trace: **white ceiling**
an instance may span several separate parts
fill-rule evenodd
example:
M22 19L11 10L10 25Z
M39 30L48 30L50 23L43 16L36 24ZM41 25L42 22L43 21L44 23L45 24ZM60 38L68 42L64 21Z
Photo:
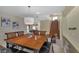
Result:
M21 16L25 17L29 16L30 17L41 16L42 14L42 16L46 15L50 15L62 13L63 9L64 11L64 6L32 6L29 8L26 6L0 6L0 15L4 15L17 16ZM36 12L40 12L40 14L36 14Z

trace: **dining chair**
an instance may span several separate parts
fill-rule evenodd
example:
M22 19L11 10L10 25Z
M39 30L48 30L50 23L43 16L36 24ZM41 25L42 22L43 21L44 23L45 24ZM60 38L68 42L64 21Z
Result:
M38 31L39 33L39 35L46 35L46 31Z
M40 53L49 53L51 44L51 40L50 42L48 41L46 41L43 45L41 49L40 48Z
M47 36L47 39L40 50L40 53L49 53L51 44L52 43L51 38L52 37Z
M7 34L7 39L9 39L17 37L16 34L16 32L8 32L10 33L5 33L6 36Z
M16 38L17 37L16 33L18 32L8 32L10 33L6 33L4 34L8 37L7 38L6 40L13 39L11 38ZM10 43L11 44L7 43L6 45L8 49L9 48L12 50L17 50L17 48L18 50L17 45Z
M18 36L20 36L24 35L24 31L19 31L17 32Z
M38 30L32 30L32 34L34 35L38 35L39 34Z
M16 32L7 32L9 33L5 33L6 37L5 41L6 40L8 40L16 37ZM12 44L7 43L7 48L12 47Z
M47 42L45 42L39 52L40 53L49 53L51 43Z
M44 31L34 30L33 33L35 35L46 35L46 31Z

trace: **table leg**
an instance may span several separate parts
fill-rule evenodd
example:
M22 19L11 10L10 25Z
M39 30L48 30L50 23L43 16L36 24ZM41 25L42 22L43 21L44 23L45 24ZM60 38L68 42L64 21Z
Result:
M9 43L6 43L6 47L9 48Z

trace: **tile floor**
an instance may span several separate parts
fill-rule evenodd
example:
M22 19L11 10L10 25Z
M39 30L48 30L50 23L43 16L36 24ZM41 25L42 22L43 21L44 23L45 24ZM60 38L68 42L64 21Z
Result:
M54 53L52 52L57 53L64 53L64 49L62 47L62 41L58 39L56 39L56 43L52 43L50 47L50 53ZM52 45L53 47L53 52L52 49Z

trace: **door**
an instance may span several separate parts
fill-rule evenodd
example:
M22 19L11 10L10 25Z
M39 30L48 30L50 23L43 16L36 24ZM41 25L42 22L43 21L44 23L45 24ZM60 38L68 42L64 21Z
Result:
M51 22L50 31L50 35L53 36L57 35L58 38L60 38L59 31L59 24L58 20L53 21Z

